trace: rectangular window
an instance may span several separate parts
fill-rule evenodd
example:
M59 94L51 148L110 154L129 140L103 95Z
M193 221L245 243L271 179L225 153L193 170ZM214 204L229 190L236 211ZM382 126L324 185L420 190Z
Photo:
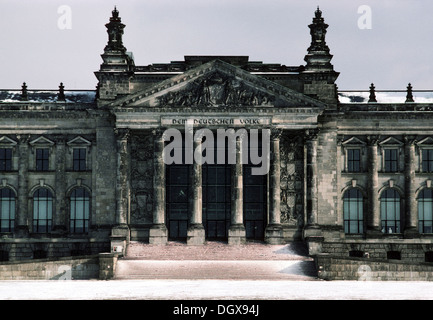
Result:
M385 168L385 172L398 172L398 149L385 149L384 152L385 161L384 162Z
M86 169L86 149L84 148L74 148L73 151L73 170L76 171L85 171Z
M36 149L36 170L39 171L48 171L49 169L49 149L47 148L40 148Z
M12 169L12 149L8 148L0 148L0 171L11 171Z
M422 171L425 172L433 172L433 149L423 149L422 152Z
M359 149L348 149L347 152L347 168L348 172L360 172L361 170L361 150Z

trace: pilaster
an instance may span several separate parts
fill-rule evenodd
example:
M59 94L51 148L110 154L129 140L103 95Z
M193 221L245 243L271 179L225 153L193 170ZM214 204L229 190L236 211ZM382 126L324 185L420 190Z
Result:
M283 230L280 221L281 212L280 207L281 196L280 181L281 174L280 173L280 138L283 130L276 129L271 130L270 160L269 185L269 202L270 206L269 211L269 222L265 230L265 242L272 244L281 244L283 241Z
M129 209L130 184L129 179L129 162L128 141L130 134L129 129L117 129L115 130L117 141L117 164L116 187L116 226L113 227L111 237L112 247L114 247L113 242L117 246L124 241L124 249L129 241L128 213Z
M383 236L380 230L380 208L379 195L378 172L379 168L378 157L378 136L367 136L368 144L368 200L369 198L367 217L367 229L366 231L367 237L374 238Z
M190 176L190 186L191 190L190 194L193 196L190 198L191 204L191 211L190 222L187 233L187 245L201 245L205 243L205 230L202 223L202 166L201 162L202 152L202 136L200 135L195 138L193 143L194 145L194 151L195 157L192 166L192 173Z
M15 237L19 238L23 238L28 237L29 233L29 227L28 204L28 175L29 148L28 143L30 139L30 135L19 135L17 137L19 142L18 145L18 204L15 217L16 223L15 228Z
M415 139L411 137L405 137L405 193L406 197L405 202L405 221L404 238L414 238L419 237L419 233L417 227L418 222L417 217L416 185L415 184L415 171L416 167L415 162Z
M228 243L231 244L236 244L234 245L245 243L246 239L246 234L245 227L243 223L243 179L242 156L242 141L244 136L236 136L236 163L233 165L231 179L232 190L231 209L231 224L228 231Z
M151 244L166 245L168 238L168 231L165 224L165 209L166 205L165 188L166 184L165 171L164 156L163 154L165 145L163 135L163 129L158 129L153 131L154 137L154 158L153 187L154 191L153 208L153 225L149 231L149 243Z
M55 166L55 186L56 190L55 207L55 213L53 217L53 225L52 234L59 236L64 235L67 231L67 219L66 192L66 178L65 171L66 167L65 160L66 147L65 140L62 136L61 138L56 139Z

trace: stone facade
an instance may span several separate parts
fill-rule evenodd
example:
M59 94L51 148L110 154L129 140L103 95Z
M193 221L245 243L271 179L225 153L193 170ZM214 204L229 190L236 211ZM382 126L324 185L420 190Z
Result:
M185 56L184 61L136 67L132 54L127 51L122 40L125 26L115 8L107 26L108 42L102 55L103 62L95 75L98 80L97 90L85 92L67 91L61 83L58 91L42 92L30 90L25 83L20 91L0 91L0 166L2 236L0 240L1 260L12 260L110 252L125 253L131 240L164 245L169 239L184 240L190 245L200 245L207 241L222 240L234 245L260 239L272 244L306 240L311 254L326 252L347 256L356 249L381 259L387 251L400 252L401 259L412 259L414 254L420 262L432 240L431 218L420 219L420 202L425 217L432 217L428 203L433 173L433 133L431 127L433 104L413 102L412 88L408 88L408 98L400 104L377 102L372 85L369 102L341 103L335 81L338 76L331 63L332 56L325 40L327 26L318 8L310 26L311 44L305 57L306 65L296 67L252 61L246 56ZM232 137L235 162L215 165L195 162L179 165L166 165L163 152L168 143L165 135L169 129L177 129L186 140L177 149L185 151L190 126L196 131L206 129L215 134L220 129L246 132L247 137L259 129L263 137L269 137L269 172L260 178L251 175L254 166L242 157L255 147L243 148L244 138ZM204 148L208 138L196 135L189 146L194 150Z

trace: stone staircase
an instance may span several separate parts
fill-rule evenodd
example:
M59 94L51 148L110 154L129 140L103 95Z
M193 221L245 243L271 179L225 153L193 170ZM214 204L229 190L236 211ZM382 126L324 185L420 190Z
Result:
M221 242L209 242L201 246L188 246L184 243L170 242L165 246L150 245L138 242L131 242L128 247L126 256L119 259L116 266L115 279L204 279L247 280L317 280L314 260L307 255L302 243L293 243L285 245L269 245L262 243L248 243L243 245L231 246Z

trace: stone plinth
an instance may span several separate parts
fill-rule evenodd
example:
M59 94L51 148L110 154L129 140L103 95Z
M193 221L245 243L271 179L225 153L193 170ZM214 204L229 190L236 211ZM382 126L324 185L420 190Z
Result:
M205 230L202 224L194 224L189 227L187 233L187 245L203 245L205 242Z
M228 231L228 244L231 245L237 245L244 244L246 241L246 233L245 228L243 224L234 224L236 225L231 225Z
M157 224L159 225L154 225L150 228L149 233L149 244L159 245L163 245L167 244L168 238L168 231L165 225L163 224Z
M114 278L116 269L116 266L118 258L118 253L100 253L99 256L99 279L102 280L109 280Z
M276 245L283 244L283 230L281 224L276 224L278 225L268 225L265 230L265 242L272 245Z

